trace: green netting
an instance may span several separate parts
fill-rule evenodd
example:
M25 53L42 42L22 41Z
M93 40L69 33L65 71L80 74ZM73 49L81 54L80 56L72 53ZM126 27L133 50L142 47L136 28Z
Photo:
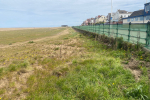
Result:
M126 24L106 25L102 24L98 25L94 25L82 26L77 26L73 27L75 28L91 32L99 34L105 34L106 36L113 37L123 37L124 41L127 41L132 43L136 43L138 42L145 45L148 48L150 48L150 23L148 24Z

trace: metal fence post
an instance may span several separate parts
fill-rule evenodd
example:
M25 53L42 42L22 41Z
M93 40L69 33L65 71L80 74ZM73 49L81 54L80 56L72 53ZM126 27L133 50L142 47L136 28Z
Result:
M131 26L131 22L129 23L129 27L128 32L129 30L128 37L128 43L130 40L130 34L131 28L130 30Z
M94 26L92 24L92 32L94 32Z
M96 32L96 24L95 26L95 34Z
M99 25L99 35L100 33L100 23Z
M91 25L90 23L89 30L90 32L91 30Z
M103 22L103 35L104 33L104 20Z
M117 26L116 31L117 29L116 37L118 37L118 24L117 22Z
M95 34L96 32L96 24L95 26Z
M90 26L90 33L92 30L91 29L92 23Z
M109 25L109 29L108 36L110 36L110 22Z
M146 34L147 32L146 37L146 46L147 48L149 44L149 40L150 30L149 32L150 26L150 22L147 22L147 29Z

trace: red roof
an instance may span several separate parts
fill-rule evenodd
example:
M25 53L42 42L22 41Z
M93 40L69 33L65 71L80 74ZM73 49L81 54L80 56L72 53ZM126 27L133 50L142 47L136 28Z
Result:
M98 19L99 18L102 16L98 15Z

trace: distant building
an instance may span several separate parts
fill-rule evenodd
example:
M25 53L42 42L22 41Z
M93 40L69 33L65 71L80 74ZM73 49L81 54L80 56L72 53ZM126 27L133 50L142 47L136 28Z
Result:
M150 21L150 2L145 4L144 5L144 9L136 11L133 12L129 17L125 18L123 18L123 23L131 23L129 22L134 23L148 23L146 22Z
M85 23L85 27L86 26L88 25L88 21L86 19L84 23Z
M61 25L61 27L68 27L68 25Z
M96 23L102 22L106 22L107 18L107 17L103 15L99 16L101 15L97 16Z
M112 13L112 16L111 15L111 13L108 13L107 17L107 21L105 22L111 22L111 17L113 18L113 17L115 14L116 13Z
M91 21L91 19L87 19L88 25L90 25Z
M126 18L132 14L132 12L124 11L126 10L119 10L121 9L117 10L117 11L113 16L112 20L113 22L117 22L122 21L122 18Z
M92 17L90 22L93 26L94 21L94 17L93 19Z

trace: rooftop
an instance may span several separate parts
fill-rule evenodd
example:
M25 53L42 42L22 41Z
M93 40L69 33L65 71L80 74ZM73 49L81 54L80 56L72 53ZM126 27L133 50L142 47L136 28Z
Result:
M122 14L125 13L133 13L131 12L126 11L124 10L120 10L119 8L118 12Z
M135 11L128 17L140 16L140 15L144 15L144 9L136 11Z

